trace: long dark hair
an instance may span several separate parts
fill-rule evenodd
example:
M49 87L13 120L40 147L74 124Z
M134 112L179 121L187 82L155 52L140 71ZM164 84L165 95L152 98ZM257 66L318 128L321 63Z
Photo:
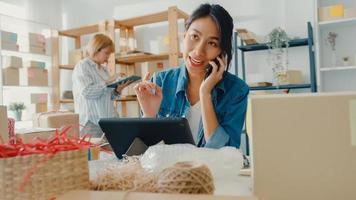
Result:
M215 21L218 28L219 34L219 43L221 50L222 55L226 55L227 57L227 71L232 58L232 38L233 24L233 20L229 13L222 7L220 5L214 4L201 4L190 16L188 20L186 22L185 27L186 31L187 31L193 22L197 19L209 16Z

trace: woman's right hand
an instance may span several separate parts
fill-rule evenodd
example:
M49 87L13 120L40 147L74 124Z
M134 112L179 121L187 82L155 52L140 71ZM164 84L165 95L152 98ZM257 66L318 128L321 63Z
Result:
M147 73L144 78L143 81L140 82L134 86L135 92L137 96L139 103L144 115L144 117L156 117L157 114L159 110L163 96L162 95L162 91L160 87L154 83L150 82L150 73Z

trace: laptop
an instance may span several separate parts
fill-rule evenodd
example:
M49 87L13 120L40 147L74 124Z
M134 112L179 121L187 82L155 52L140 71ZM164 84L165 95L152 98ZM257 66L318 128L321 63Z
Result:
M183 118L104 118L99 120L99 125L103 131L117 157L121 159L123 154L130 155L138 155L144 153L149 146L154 145L163 141L166 144L186 143L195 144L191 132L187 119Z
M252 172L253 192L259 199L270 200L299 200L303 199L324 200L331 200L340 199L347 200L356 199L356 93L316 93L312 94L275 95L261 96L250 96L247 118L247 130L251 139L252 159Z

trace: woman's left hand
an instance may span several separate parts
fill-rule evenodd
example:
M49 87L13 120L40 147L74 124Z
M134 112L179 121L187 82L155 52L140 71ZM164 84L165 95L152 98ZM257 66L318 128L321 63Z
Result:
M217 58L218 62L219 60L220 67L218 67L216 63L214 61L210 61L209 63L212 67L212 71L211 73L202 83L199 91L201 95L204 94L210 94L215 85L222 79L224 71L225 71L226 67L225 61L219 56Z

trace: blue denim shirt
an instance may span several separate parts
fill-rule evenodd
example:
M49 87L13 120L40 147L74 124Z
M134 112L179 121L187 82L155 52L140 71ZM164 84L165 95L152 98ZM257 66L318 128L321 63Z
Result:
M212 99L219 126L214 131L212 135L208 141L205 141L203 127L201 117L200 119L197 137L197 146L201 147L218 148L225 146L233 146L239 148L240 146L240 138L245 118L247 106L247 98L249 91L249 89L245 82L228 72L224 72L222 80L216 85L212 91ZM190 103L187 97L188 73L185 66L183 66L160 72L156 76L156 84L162 88L163 98L158 114L158 117L185 117L190 108Z

